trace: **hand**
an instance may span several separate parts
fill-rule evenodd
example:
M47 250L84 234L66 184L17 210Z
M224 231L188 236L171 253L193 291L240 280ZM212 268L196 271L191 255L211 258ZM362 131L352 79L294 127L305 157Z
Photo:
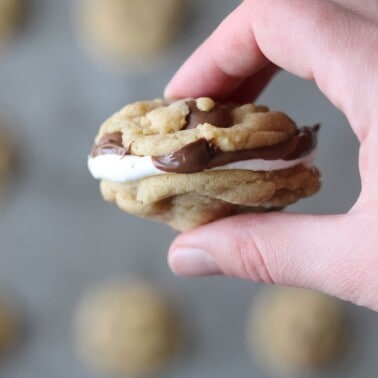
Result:
M221 220L180 235L171 246L168 259L172 270L179 275L198 275L221 274L259 281L316 289L378 311L378 1L336 0L331 1L295 0L246 0L234 11L184 64L168 85L166 91L166 97L188 97L209 96L222 99L254 100L279 67L303 78L313 80L328 99L345 114L360 143L359 165L362 189L356 204L346 214L320 216L284 213L250 214Z

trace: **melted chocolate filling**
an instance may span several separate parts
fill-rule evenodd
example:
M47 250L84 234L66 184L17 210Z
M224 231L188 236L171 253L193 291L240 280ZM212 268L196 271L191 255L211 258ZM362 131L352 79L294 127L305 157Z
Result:
M201 139L182 148L165 155L151 158L156 168L166 172L179 173L193 173L225 165L233 162L257 159L270 160L294 160L305 156L311 152L316 146L317 142L317 133L319 125L312 127L305 127L298 131L298 133L287 141L276 145L252 149L233 151L222 151L218 149L207 140Z
M94 145L91 151L91 157L95 157L100 155L113 154L124 156L129 153L129 148L124 148L122 141L122 132L116 132L114 133L110 133L106 134L99 140L98 144Z
M287 141L272 146L250 149L234 151L221 151L209 141L201 139L173 152L160 156L152 157L152 161L156 168L166 172L179 173L194 173L239 161L258 159L269 160L294 160L305 156L311 152L317 145L317 133L319 129L319 124L312 127L304 127L295 135ZM107 134L102 137L98 144L93 147L91 155L94 157L105 154L114 154L124 156L129 153L129 148L125 148L122 144L122 135L119 131L118 133Z

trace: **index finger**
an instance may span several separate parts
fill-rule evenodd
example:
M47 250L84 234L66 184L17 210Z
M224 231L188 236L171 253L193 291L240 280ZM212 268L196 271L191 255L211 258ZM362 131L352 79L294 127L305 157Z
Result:
M257 72L269 62L262 54L253 35L249 20L245 13L245 3L244 2L229 15L218 27L214 32L192 55L181 67L168 85L165 92L166 97L173 98L207 96L217 98L224 98L234 91L245 79Z
M362 140L372 122L366 109L375 109L375 97L370 94L376 92L374 87L376 71L375 63L378 56L376 46L378 36L375 24L331 1L295 0L245 0L215 31L182 66L168 85L166 92L167 97L191 97L208 96L216 98L224 98L237 89L243 82L267 65L269 61L293 74L306 79L314 79L319 88L335 106L345 113L359 139Z

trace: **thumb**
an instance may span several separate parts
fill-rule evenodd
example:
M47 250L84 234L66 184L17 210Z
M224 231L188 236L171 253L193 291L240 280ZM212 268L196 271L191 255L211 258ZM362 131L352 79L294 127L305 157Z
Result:
M221 274L256 281L311 288L355 302L359 302L364 266L361 261L362 257L358 252L359 244L353 238L358 232L352 215L315 216L285 213L272 213L236 216L212 223L178 236L171 246L168 258L171 269L177 274L187 276L198 275Z

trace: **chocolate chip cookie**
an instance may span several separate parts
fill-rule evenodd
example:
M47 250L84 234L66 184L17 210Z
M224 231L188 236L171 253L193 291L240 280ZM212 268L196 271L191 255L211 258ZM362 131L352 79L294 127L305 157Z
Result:
M316 193L320 187L320 175L313 162L316 153L318 126L299 128L285 113L269 111L268 107L251 104L220 104L209 98L196 98L169 102L161 100L138 102L127 106L107 120L102 126L88 160L89 169L94 177L101 180L101 191L104 198L115 203L126 212L166 222L176 229L184 231L226 216L245 212L264 211L279 209L302 198Z

